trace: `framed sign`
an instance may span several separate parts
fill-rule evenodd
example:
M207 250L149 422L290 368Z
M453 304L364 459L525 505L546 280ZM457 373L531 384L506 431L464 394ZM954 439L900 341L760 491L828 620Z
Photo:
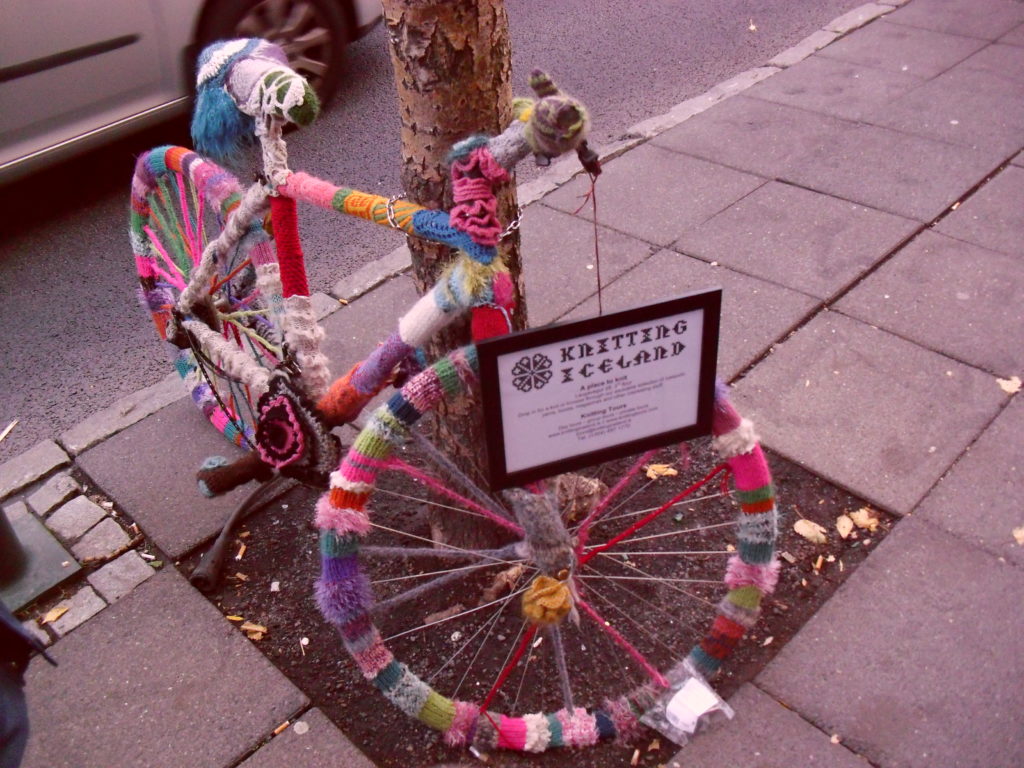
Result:
M491 489L502 489L709 433L713 404L722 290L717 288L598 317L488 339L478 345Z

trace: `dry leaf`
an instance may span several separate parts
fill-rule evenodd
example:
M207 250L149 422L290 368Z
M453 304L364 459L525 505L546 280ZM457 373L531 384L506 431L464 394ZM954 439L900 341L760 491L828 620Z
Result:
M843 539L847 538L853 530L854 526L853 520L847 514L843 514L836 518L836 527L839 534Z
M1015 394L1021 390L1022 382L1018 376L1013 376L1008 379L1003 379L997 378L997 382L1000 387L1006 394L1011 395Z
M793 527L794 531L809 541L816 544L823 544L827 542L826 529L820 525L808 519L802 518L797 520Z
M427 625L439 622L451 617L465 610L465 607L461 604L455 604L446 609L441 610L428 615L423 619L423 623Z
M264 636L263 632L254 631L246 632L248 639L254 641L258 641L262 640Z
M245 620L242 616L236 615L228 615L226 616L227 620L236 622Z
M645 468L647 479L655 480L660 477L669 477L678 475L678 471L669 464L650 464Z
M46 613L38 623L41 625L55 621L65 614L71 607L67 605L58 605Z
M242 631L258 633L265 633L268 631L266 627L247 620L239 627Z
M1024 546L1024 526L1020 526L1013 529L1012 533L1018 545Z
M660 744L660 740L656 738L656 739L652 740L647 749L648 752L659 750L661 746Z
M479 605L492 602L505 593L513 590L524 571L524 566L520 563L497 573L490 586L482 592Z
M863 507L853 512L849 513L849 517L857 527L874 532L879 527L879 521L872 510L868 507Z
M235 579L242 582L245 582L249 580L249 577L245 574L240 572L236 572L233 577Z
M339 298L337 302L343 306L347 306L349 303L349 301L343 298Z

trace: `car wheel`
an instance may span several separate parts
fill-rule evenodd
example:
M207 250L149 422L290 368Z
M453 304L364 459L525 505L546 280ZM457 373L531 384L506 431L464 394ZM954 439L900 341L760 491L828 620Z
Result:
M340 82L344 47L351 38L350 25L342 4L331 0L225 0L212 5L204 16L199 38L202 45L228 37L260 37L282 46L291 66L308 80L324 105L333 96Z

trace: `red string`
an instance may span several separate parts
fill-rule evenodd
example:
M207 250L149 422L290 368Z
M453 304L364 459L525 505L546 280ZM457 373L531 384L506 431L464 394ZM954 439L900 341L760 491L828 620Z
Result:
M485 698L480 708L481 712L486 714L489 705L498 691L507 679L520 660L537 630L537 625L531 624L525 633L514 655L507 665L503 668L494 685ZM492 719L492 725L495 725Z
M274 236L277 247L277 255L280 268L282 287L282 296L286 298L293 295L309 296L309 290L297 222L297 208L295 200L278 195L270 196L271 212Z
M588 538L590 527L595 520L625 488L630 481L638 474L643 465L647 463L655 454L655 450L651 450L641 455L630 469L587 516L579 527L577 552L582 551Z

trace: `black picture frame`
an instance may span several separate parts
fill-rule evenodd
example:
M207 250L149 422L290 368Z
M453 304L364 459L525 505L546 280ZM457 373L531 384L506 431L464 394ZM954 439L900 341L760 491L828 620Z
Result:
M486 438L488 477L491 490L500 490L615 459L710 433L715 388L722 291L717 287L685 294L673 298L581 320L518 332L485 340L477 344ZM520 354L539 347L595 334L603 334L614 330L698 310L703 312L697 393L697 417L695 422L682 427L645 435L616 445L570 454L556 460L512 471L507 470L503 416L499 376L499 358L511 354Z

